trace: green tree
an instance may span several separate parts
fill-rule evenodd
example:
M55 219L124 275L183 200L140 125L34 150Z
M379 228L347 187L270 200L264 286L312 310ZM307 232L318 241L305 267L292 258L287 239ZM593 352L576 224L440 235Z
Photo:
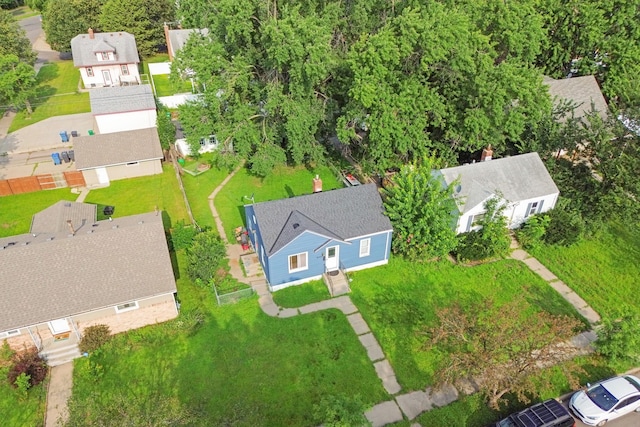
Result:
M628 362L637 363L640 359L640 318L635 309L626 306L622 311L622 315L616 318L607 317L602 320L602 324L597 330L598 340L594 343L598 352L608 358L613 362Z
M544 369L558 365L574 387L578 387L579 381L575 374L579 372L576 364L566 362L575 355L575 348L566 344L580 328L580 322L574 318L549 314L541 311L533 312L522 298L500 305L488 299L463 310L460 304L436 310L438 323L424 331L428 338L425 344L425 351L436 346L445 349L448 356L436 370L436 383L441 384L454 384L459 381L474 380L494 410L499 408L505 394L514 393L520 402L526 403L549 383L549 376L535 376Z
M156 123L161 146L163 150L168 150L171 144L175 143L176 137L176 128L173 123L171 119L171 114L169 110L164 106L158 103L157 104L157 118Z
M507 255L509 250L511 241L507 224L507 219L504 215L504 211L506 207L505 201L499 193L486 201L484 205L485 211L483 217L473 226L480 226L480 230L459 234L459 241L456 253L459 260L478 260Z
M37 83L34 68L26 63L21 61L16 55L11 54L7 55L0 55L0 103L5 103L13 106L18 109L26 108L28 114L33 113L29 99L34 96L35 90Z
M436 177L431 172L433 161L427 160L422 165L417 164L404 166L393 178L393 185L383 190L385 211L392 223L394 231L394 236L392 240L392 248L394 252L402 254L412 259L419 259L439 257L445 256L455 248L457 240L454 229L456 206L453 197L453 189L457 183L446 186Z
M215 276L217 271L223 262L226 256L226 251L224 243L217 234L212 231L204 231L195 236L191 245L186 249L187 259L187 273L193 282L198 279L205 283L209 283Z
M144 0L133 2L126 0L106 0L101 10L99 20L102 30L106 32L127 31L135 36L138 50L141 56L148 57L159 51L159 47L166 44L162 22L171 22L175 20L175 2L170 0Z
M20 60L30 65L34 65L37 54L33 51L31 43L27 37L25 32L13 17L10 12L4 10L0 10L0 55L8 55L12 54L17 56Z
M90 27L97 32L101 30L99 23L100 10L105 0L48 0L45 10L43 12L43 29L46 35L47 42L53 50L61 52L69 52L71 49L70 43L72 38L80 34L85 34Z
M43 12L46 8L47 3L51 0L25 0L25 4L31 9L41 12Z

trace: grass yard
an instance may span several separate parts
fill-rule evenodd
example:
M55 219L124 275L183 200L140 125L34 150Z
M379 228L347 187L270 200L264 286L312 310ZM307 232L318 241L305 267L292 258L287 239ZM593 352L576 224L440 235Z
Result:
M189 425L280 426L318 425L311 418L313 407L323 396L343 393L349 395L360 394L365 402L372 405L388 398L363 348L343 314L336 310L286 319L270 318L262 312L254 298L218 308L210 293L192 286L183 274L179 274L178 286L182 309L181 318L175 321L119 335L96 354L75 362L73 395L77 405L85 409L73 415L82 421L87 413L104 413L118 395L150 399L159 394L178 398L183 406L197 413L198 421ZM185 329L180 325L192 318L188 313L194 309L200 310L204 321L199 327ZM179 253L177 257L180 266L184 265L184 255Z
M188 215L173 167L168 164L163 164L163 174L116 181L112 181L109 187L91 190L84 202L98 204L98 219L104 219L101 208L106 205L111 205L115 207L113 217L119 217L155 211L155 207L167 213L169 222L164 225L170 227L177 222L182 220L188 223Z
M624 226L620 224L611 224L592 239L584 240L570 247L543 247L530 253L541 262L576 292L597 312L602 316L616 316L620 314L619 309L624 306L636 307L640 305L640 294L637 289L640 272L640 228L636 226Z
M41 13L40 12L32 10L28 7L26 6L22 6L17 8L16 8L9 11L12 16L17 20L19 21L30 17L39 15Z
M230 173L226 170L222 170L212 167L207 171L197 176L192 176L186 173L182 177L183 183L189 202L192 212L197 223L202 227L207 227L216 230L215 222L210 209L208 198L213 191Z
M29 117L25 110L18 112L10 126L9 133L45 119L56 116L90 112L89 93L77 93L80 75L78 70L74 67L72 60L53 62L42 67L37 76L38 86L36 90L36 97L32 101L33 112Z
M247 198L253 196L256 203L312 193L312 181L317 173L323 181L323 187L324 191L344 187L327 166L317 166L313 168L280 166L271 175L263 179L251 175L248 169L242 168L226 185L217 196L215 200L215 206L223 223L229 240L233 241L235 237L233 231L235 227L245 224L244 210L243 206L251 201Z
M0 197L0 237L5 237L19 234L28 233L31 225L32 216L36 213L50 206L60 200L64 200L75 201L78 195L71 193L70 188L57 189Z
M351 297L377 338L391 363L404 390L421 390L433 382L434 372L447 354L437 348L427 352L422 349L425 339L421 332L426 327L436 321L435 308L446 307L458 302L464 307L488 298L492 299L499 305L522 295L530 303L532 310L545 310L553 314L564 314L579 317L574 308L540 278L519 261L507 260L471 267L457 266L447 262L433 263L412 263L393 256L388 265L352 273Z
M148 64L151 63L156 63L169 62L169 55L167 54L157 54L153 56L148 58L144 58L142 61L142 65L143 73L149 75L149 69Z
M192 86L190 81L182 81L176 84L169 79L169 75L154 75L153 79L156 92L156 96L160 97L163 96L170 96L179 93L192 93Z
M276 305L286 308L294 308L321 301L326 300L331 298L327 286L323 280L315 280L299 286L292 286L273 293L273 299Z
M8 367L6 368L0 368L0 414L2 414L2 425L9 426L43 426L46 396L46 390L43 383L30 389L27 393L27 397L23 398L16 389L12 388L7 380Z

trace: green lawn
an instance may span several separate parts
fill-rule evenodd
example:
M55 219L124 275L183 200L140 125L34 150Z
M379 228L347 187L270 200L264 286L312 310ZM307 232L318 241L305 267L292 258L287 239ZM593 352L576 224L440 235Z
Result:
M156 96L160 97L163 96L170 96L179 93L192 93L192 87L191 82L187 81L182 81L178 84L175 84L170 80L169 75L157 75L153 76L155 91L156 89Z
M32 101L33 112L29 117L25 110L19 111L8 130L12 132L51 117L65 115L90 112L89 93L77 93L80 76L79 72L73 65L73 61L56 61L42 67L37 76L38 86L35 97Z
M472 267L457 266L448 262L432 263L412 263L393 256L388 265L352 273L351 297L377 338L394 369L399 382L405 391L422 389L432 383L435 370L446 354L437 348L427 352L423 348L425 337L421 332L436 321L435 308L450 306L457 301L465 307L484 299L491 298L498 305L520 296L530 303L533 310L545 310L553 314L566 314L578 317L573 307L568 303L544 281L521 262L513 260L505 260Z
M43 425L46 396L46 390L43 383L29 390L26 399L19 395L18 391L10 386L6 378L8 372L8 368L0 368L0 414L2 414L2 425L9 426L26 426L30 427Z
M233 229L245 223L244 210L243 206L251 201L247 198L253 195L255 202L268 201L312 193L312 181L317 173L323 181L323 187L324 191L343 187L327 166L318 166L314 168L306 168L302 166L293 168L281 166L277 168L271 175L263 179L251 175L249 170L245 168L241 169L225 186L215 199L215 206L223 223L229 240L233 242L234 236Z
M285 308L294 308L321 301L326 300L331 298L327 286L323 280L316 280L304 284L300 286L292 286L273 293L273 297L275 304Z
M36 16L40 14L40 12L32 10L28 7L26 6L22 6L17 8L10 10L11 15L17 20L20 21L20 20L34 16Z
M585 239L570 247L543 247L530 253L535 257L582 297L597 312L602 316L616 316L623 305L634 307L640 306L640 294L637 289L640 275L640 228L636 226L625 226L618 224L612 224L600 231L598 235L591 239Z
M167 214L165 226L170 227L178 221L184 221L188 223L188 216L184 202L173 167L165 163L163 167L164 173L156 175L122 180L112 181L109 187L91 190L84 202L97 204L101 207L111 205L115 207L113 217L119 217L155 211L156 207ZM103 219L102 209L98 210L98 219Z
M148 64L151 63L156 63L169 62L169 55L167 54L157 54L153 56L148 58L144 58L142 61L142 67L143 73L149 75L149 69Z
M29 232L31 224L32 216L36 213L50 206L60 200L64 200L75 201L78 195L72 193L68 187L60 189L50 190L0 197L0 237L5 237Z
M220 170L212 167L207 171L197 176L193 176L186 174L182 175L183 184L196 222L202 227L208 227L217 231L209 204L208 197L212 192L230 173L226 170Z
M200 421L193 425L276 426L318 425L311 418L313 407L323 396L341 393L349 395L359 394L367 404L372 405L388 398L363 348L343 314L335 310L286 319L268 317L260 310L256 298L217 308L210 293L193 287L182 273L178 285L183 315L196 307L203 313L204 321L200 327L188 330L177 329L180 320L119 335L90 360L101 365L102 376L95 376L88 367L89 359L80 359L75 362L73 396L86 411L74 414L82 420L87 411L103 413L117 395L136 396L146 399L159 394L177 397L183 406L196 412ZM179 253L177 258L181 269L185 258Z

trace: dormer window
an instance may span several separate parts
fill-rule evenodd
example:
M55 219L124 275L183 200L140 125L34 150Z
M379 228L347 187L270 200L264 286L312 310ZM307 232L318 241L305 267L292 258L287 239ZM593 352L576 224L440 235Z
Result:
M107 52L100 52L101 57L103 61L105 61L109 60L109 53Z

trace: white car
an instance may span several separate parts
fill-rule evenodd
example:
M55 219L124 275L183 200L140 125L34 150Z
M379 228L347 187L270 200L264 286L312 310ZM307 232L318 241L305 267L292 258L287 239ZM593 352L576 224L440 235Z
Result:
M585 390L577 392L571 397L569 407L575 416L579 418L583 423L593 426L603 426L609 421L617 418L634 411L640 412L640 379L634 376L628 375L616 377L591 385Z

